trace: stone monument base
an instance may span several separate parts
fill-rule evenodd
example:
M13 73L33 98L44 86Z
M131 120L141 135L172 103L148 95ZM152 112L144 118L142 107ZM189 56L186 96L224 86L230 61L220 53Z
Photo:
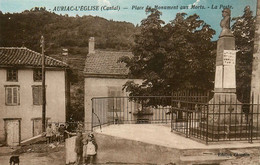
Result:
M229 125L243 123L245 122L243 118L245 116L243 112L242 111L242 104L237 99L237 95L234 93L215 93L213 98L209 101L208 119L208 123L214 125L222 125L220 124Z
M204 136L208 136L208 138L213 139L225 140L226 139L246 139L250 137L252 132L252 137L258 137L260 132L253 129L251 133L251 126L250 128L249 124L239 124L223 125L225 124L215 125L209 124L207 129L207 124L205 123L200 123L198 128L193 129L192 131L197 135Z

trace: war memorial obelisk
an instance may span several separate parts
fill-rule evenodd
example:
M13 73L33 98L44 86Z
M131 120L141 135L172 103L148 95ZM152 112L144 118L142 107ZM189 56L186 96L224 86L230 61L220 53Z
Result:
M221 20L220 25L222 29L219 39L217 43L216 69L215 73L214 96L209 102L209 112L208 123L214 127L214 123L219 125L230 126L234 124L240 123L240 119L241 115L232 115L235 114L241 114L241 107L240 103L237 99L236 90L236 60L235 39L230 29L230 22L231 10L227 8L222 11L223 20Z

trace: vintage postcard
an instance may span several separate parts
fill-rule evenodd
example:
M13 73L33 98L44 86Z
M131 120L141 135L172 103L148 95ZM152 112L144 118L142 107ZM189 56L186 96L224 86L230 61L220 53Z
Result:
M260 39L260 0L138 0L0 0L0 164L52 165L77 164L132 164L142 165L155 164L180 165L220 165L241 164L260 165L260 62Z

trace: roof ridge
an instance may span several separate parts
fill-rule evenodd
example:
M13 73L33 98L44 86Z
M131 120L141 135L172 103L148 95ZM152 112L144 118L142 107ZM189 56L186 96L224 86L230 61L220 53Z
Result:
M28 56L26 55L25 57L29 57L29 54L31 54L38 58L42 58L42 54L40 53L25 47L0 47L0 50L7 51L17 50L21 51L28 52ZM60 67L66 67L70 66L68 64L64 62L54 58L47 55L46 56L46 61L48 64L48 60L49 61L55 65L60 65Z
M0 49L25 49L27 47L0 47Z

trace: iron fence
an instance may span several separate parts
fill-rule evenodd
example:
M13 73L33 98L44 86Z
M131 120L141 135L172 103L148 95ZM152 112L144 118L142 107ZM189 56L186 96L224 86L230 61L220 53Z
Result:
M117 124L147 124L162 123L171 125L171 131L176 131L188 137L193 137L206 142L231 141L247 141L252 142L260 139L260 123L259 96L256 100L252 97L251 103L243 103L239 102L234 94L215 94L214 96L209 93L200 94L196 93L187 93L175 93L171 96L150 96L128 97L100 97L92 99L92 128L99 127L104 125Z
M253 96L251 103L242 103L237 100L236 95L231 95L215 94L214 97L207 102L200 102L185 100L172 100L175 104L172 109L173 109L172 118L172 131L176 131L186 135L186 137L192 137L203 140L207 143L209 142L228 141L246 141L253 142L253 140L260 140L260 122L259 97L257 103L254 103L255 100Z
M171 115L170 117L171 109L171 97L165 96L160 97L114 97L92 98L92 126L97 127L101 125L112 124L128 124L161 123L171 123Z

